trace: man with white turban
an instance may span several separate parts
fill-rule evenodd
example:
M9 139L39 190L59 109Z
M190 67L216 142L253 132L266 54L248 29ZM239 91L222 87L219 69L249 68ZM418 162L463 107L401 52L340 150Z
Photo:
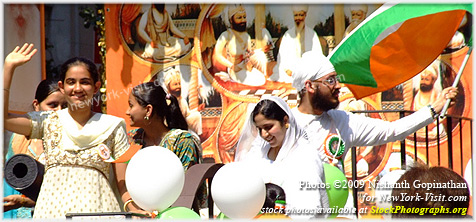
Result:
M414 79L414 89L416 93L413 101L412 110L418 110L436 100L438 95L441 91L442 87L441 82L436 81L440 79L439 77L440 69L439 64L440 66L440 60L436 60L431 64L424 70L418 75Z
M322 48L318 37L314 30L305 24L305 20L307 15L308 7L307 5L295 5L292 7L295 26L286 31L282 38L279 48L277 60L277 70L275 69L269 79L274 81L287 82L292 82L291 76L294 71L296 63L306 51L313 51L322 54Z
M266 56L263 51L255 50L252 49L251 38L246 29L247 26L246 11L242 4L234 4L228 6L224 11L225 23L229 28L221 34L217 40L214 50L213 65L218 72L214 74L225 82L229 81L233 81L248 85L259 86L265 84L265 70L258 70L256 67L264 61L266 61Z
M412 101L410 110L417 111L431 103L435 101L438 97L442 90L442 84L440 80L440 61L441 60L437 59L425 69L413 78L413 93L408 97L414 96ZM434 124L429 124L428 129L429 137L436 138L437 132L438 132L436 126L437 122L435 120ZM424 138L426 134L426 129L422 129L417 131L417 136ZM440 124L440 135L444 135L442 134L445 133L445 128L441 122Z
M188 103L184 97L182 97L181 74L179 67L173 67L164 72L164 82L165 88L169 94L174 95L177 99L179 103L180 109L187 122L190 131L192 131L198 135L202 135L202 121L200 112L196 109L190 110Z
M366 18L367 14L368 7L367 5L359 4L355 4L350 6L351 17L351 21L349 25L346 29L344 34L344 38L346 36L362 22Z
M409 116L392 122L372 118L335 109L339 104L339 93L341 86L338 81L337 74L328 58L319 53L311 52L306 52L295 66L296 70L293 74L293 85L298 91L301 99L299 105L292 110L298 124L307 132L311 144L314 144L324 162L336 164L343 172L343 158L350 147L369 146L374 146L405 139L409 135L421 128L433 122L443 107L447 99L455 99L458 88L452 87L445 88L435 101Z

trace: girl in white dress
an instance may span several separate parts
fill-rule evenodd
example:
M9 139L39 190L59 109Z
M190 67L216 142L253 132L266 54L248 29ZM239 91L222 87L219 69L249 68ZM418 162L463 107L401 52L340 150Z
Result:
M96 66L89 60L82 58L73 58L67 61L62 65L58 85L63 93L68 104L68 108L58 111L47 111L31 112L26 115L16 115L8 113L9 102L9 90L15 68L29 61L36 52L32 44L26 44L22 47L17 47L5 58L4 71L4 119L5 129L24 135L30 138L43 139L45 159L45 172L41 188L34 212L33 218L64 218L67 213L86 213L121 212L121 207L109 183L109 171L113 166L118 182L118 188L124 202L130 198L127 192L124 181L126 164L122 163L117 163L129 148L129 144L127 140L125 121L120 118L92 111L93 96L100 88L99 76ZM130 209L136 210L131 205Z

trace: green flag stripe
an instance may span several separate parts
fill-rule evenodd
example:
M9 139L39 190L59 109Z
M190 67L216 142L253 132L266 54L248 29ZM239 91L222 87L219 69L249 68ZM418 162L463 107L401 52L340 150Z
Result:
M427 15L444 11L459 10L464 10L472 12L472 4L401 4L397 5L384 5L367 19L347 38L330 54L330 61L334 64L336 71L339 75L344 83L350 83L365 86L378 87L370 71L370 66L369 62L371 47L378 41L388 34L391 34L392 30L386 30L390 27L396 28L400 24L409 19Z

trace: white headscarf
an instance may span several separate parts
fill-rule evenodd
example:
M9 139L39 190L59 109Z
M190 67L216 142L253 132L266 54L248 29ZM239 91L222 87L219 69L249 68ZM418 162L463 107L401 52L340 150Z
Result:
M257 156L263 157L267 156L269 149L268 142L263 139L259 134L253 119L250 113L244 127L243 132L238 142L236 150L235 161L239 161L245 158L249 151ZM284 100L278 97L273 96L269 96L261 99L260 101L265 100L270 100L277 104L287 115L289 120L289 127L286 131L283 143L277 157L275 161L281 161L288 155L290 151L296 148L297 142L302 136L306 136L303 130L299 128L293 115L290 108ZM261 153L261 155L257 155L257 153ZM254 109L255 105L253 107L249 107ZM252 145L253 143L253 148L251 151Z
M304 84L306 80L315 80L335 71L334 67L327 57L320 53L317 53L313 51L308 51L303 54L301 59L299 59L294 72L293 73L293 87L300 91L304 88Z
M306 133L298 126L289 106L281 98L271 96L259 100L270 100L277 104L288 115L289 121L289 127L286 131L283 143L274 162L271 162L267 156L270 147L269 143L260 137L250 114L243 131L243 133L238 143L235 161L245 161L257 169L260 173L264 182L270 182L278 185L282 187L286 194L286 204L289 209L313 210L321 207L325 208L329 207L329 200L325 189L302 189L301 182L308 182L311 184L325 184L324 169L317 150L309 144ZM293 219L308 219L312 217L324 217L326 214L311 214L298 214L288 215Z

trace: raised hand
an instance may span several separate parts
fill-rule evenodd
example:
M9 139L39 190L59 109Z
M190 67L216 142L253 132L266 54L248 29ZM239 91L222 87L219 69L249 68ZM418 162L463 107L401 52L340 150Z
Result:
M442 90L442 91L437 98L433 103L432 106L435 110L436 113L440 113L442 110L447 99L451 99L452 100L450 104L451 107L453 105L457 102L455 101L458 91L456 87L448 87Z
M28 62L37 51L37 49L33 49L34 45L32 44L24 44L21 48L18 46L11 52L6 56L4 65L3 70L4 74L3 79L3 92L4 100L3 105L4 119L4 128L7 130L24 135L29 136L31 132L31 120L25 115L17 115L15 116L10 113L8 113L9 109L9 101L10 89L14 73L16 68Z
M13 68L20 66L31 60L33 56L37 51L37 49L33 49L34 45L32 44L25 43L22 47L16 46L14 50L8 54L6 58L5 59L5 66L10 66Z

